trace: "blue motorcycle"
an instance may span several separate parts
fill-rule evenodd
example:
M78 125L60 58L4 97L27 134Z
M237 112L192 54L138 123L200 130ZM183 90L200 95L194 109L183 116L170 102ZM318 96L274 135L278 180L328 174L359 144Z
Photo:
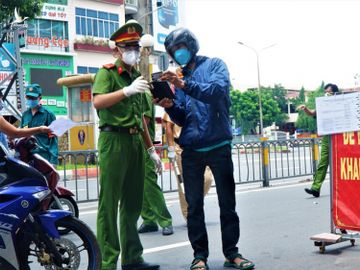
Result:
M101 254L95 236L88 226L74 216L69 211L57 210L47 210L48 203L52 197L52 193L48 186L46 178L37 170L25 163L12 157L0 144L0 266L1 270L68 269L81 269L96 270L101 269ZM62 230L70 231L67 235L62 236L58 233Z

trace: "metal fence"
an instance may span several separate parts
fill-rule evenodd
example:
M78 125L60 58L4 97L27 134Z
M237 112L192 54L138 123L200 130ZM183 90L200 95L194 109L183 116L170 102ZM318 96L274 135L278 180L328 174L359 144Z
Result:
M254 142L246 142L234 143L232 153L234 168L234 176L236 184L262 182L264 186L268 186L270 181L287 178L311 175L316 169L318 159L319 147L319 139L299 139L295 140L270 141ZM61 177L60 185L67 187L72 190L75 194L77 201L89 201L98 199L99 191L99 176L98 155L98 151L66 151L60 153L60 164L58 170ZM177 181L171 164L163 157L166 157L166 147L159 147L158 150L163 158L164 164L164 170L158 178L158 183L164 192L177 191Z

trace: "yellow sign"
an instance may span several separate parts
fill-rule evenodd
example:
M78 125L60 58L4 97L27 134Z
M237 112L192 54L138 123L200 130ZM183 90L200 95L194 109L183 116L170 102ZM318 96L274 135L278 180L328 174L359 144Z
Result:
M70 150L74 151L85 150L93 150L95 149L94 136L94 127L93 123L88 125L78 126L73 127L70 131Z

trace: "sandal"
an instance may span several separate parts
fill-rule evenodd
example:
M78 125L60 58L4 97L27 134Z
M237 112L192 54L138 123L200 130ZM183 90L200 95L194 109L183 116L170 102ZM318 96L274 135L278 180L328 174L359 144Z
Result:
M243 270L247 270L254 269L255 265L254 263L244 258L243 257L241 254L236 254L232 256L227 258L228 260L224 262L224 267L231 267L237 269ZM241 260L240 264L235 263L235 261L233 261L237 258L240 258Z
M205 259L203 258L195 258L192 262L190 268L190 270L209 270L209 268ZM206 264L204 265L196 265L200 262L204 262Z

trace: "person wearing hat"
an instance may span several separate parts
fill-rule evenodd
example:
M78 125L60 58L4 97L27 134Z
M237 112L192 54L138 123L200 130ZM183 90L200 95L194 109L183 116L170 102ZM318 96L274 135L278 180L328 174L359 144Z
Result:
M132 19L118 29L110 38L116 45L113 49L113 55L118 59L113 63L104 65L96 74L93 86L93 103L98 112L100 133L98 142L100 171L100 191L97 222L97 237L102 254L102 270L116 269L119 255L121 249L121 264L123 270L158 269L159 265L145 263L142 257L143 249L137 230L137 222L142 208L145 171L144 144L149 155L150 159L154 161L157 173L161 171L161 160L157 154L150 138L143 113L149 110L146 98L145 91L149 90L149 84L135 67L139 59L140 51L139 41L142 34L142 26ZM118 211L119 213L120 241L117 227L118 221Z
M232 134L229 110L231 104L230 97L230 84L229 73L225 64L221 59L198 56L199 44L194 34L186 28L180 28L171 32L165 39L164 45L167 52L182 69L183 78L173 71L166 71L162 74L161 79L169 82L176 87L174 100L165 98L161 100L154 99L154 103L164 107L173 122L183 128L179 138L179 144L183 150L182 155L182 166L186 200L188 204L187 226L189 239L194 251L194 258L189 269L208 270L207 259L209 255L208 240L204 217L204 174L206 166L210 167L215 180L220 210L220 215L222 239L222 248L225 259L224 266L239 269L254 269L254 263L244 258L239 252L237 245L240 233L239 220L235 207L236 203L232 155Z
M310 188L304 188L305 192L315 197L319 197L321 188L326 176L329 164L329 154L330 136L326 135L322 137L321 144L321 158L316 171L314 175L314 182ZM339 92L338 86L334 84L327 84L324 88L325 96L330 96L334 95ZM300 105L297 109L305 112L308 116L316 117L316 111L308 108L304 105Z
M40 102L42 97L42 89L39 84L34 83L27 86L25 91L27 110L22 114L20 126L22 128L29 128L41 126L49 126L56 118L54 113L42 106ZM39 154L48 161L55 166L58 164L58 139L55 135L41 134L34 135L38 142L39 147L33 151Z

